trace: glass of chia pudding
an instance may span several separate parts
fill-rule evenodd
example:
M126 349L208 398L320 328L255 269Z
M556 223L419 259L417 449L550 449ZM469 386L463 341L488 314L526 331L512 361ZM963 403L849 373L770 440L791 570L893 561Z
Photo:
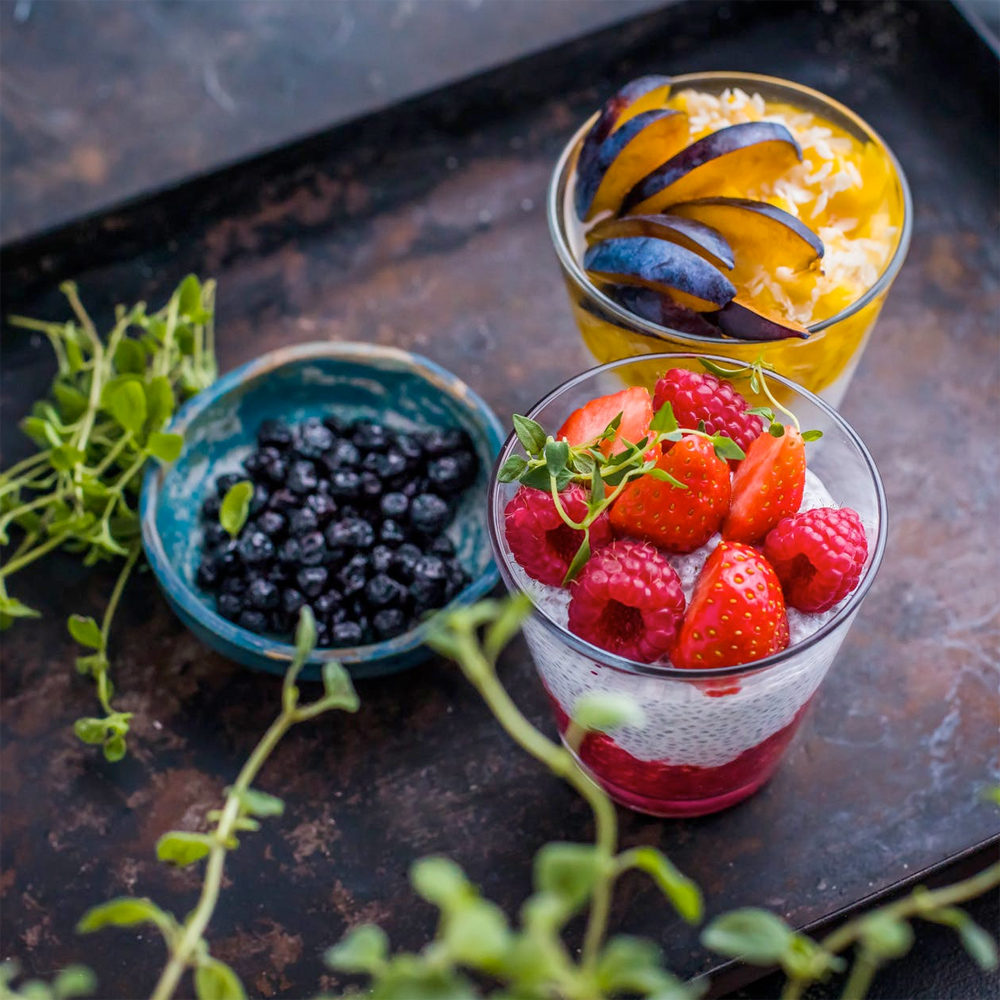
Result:
M489 491L489 527L498 565L508 590L528 594L533 605L523 629L563 739L576 705L584 694L626 696L641 711L641 720L566 743L583 766L616 802L641 812L670 818L716 813L750 796L773 775L836 655L879 568L886 541L886 499L875 463L856 431L823 399L773 372L737 368L730 359L694 354L660 354L608 363L568 380L536 404L502 450Z
M581 337L598 362L666 350L700 350L748 362L761 354L783 374L838 406L909 246L913 208L904 172L887 144L864 120L831 98L793 82L753 74L710 72L671 77L646 76L625 85L571 137L555 168L547 199L549 227Z

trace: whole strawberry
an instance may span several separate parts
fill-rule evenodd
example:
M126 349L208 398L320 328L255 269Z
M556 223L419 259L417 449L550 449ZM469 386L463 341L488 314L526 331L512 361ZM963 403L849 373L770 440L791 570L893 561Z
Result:
M758 551L746 545L722 541L706 561L699 577L671 659L675 666L688 669L722 668L756 661L785 649L789 640L787 614L780 583L773 569Z
M786 426L778 437L766 432L751 443L733 478L730 510L723 524L722 531L724 539L750 544L760 542L781 519L796 513L801 505L804 491L806 467L805 445L802 435L796 427Z
M654 412L658 412L665 402L669 402L680 427L697 429L702 421L708 434L723 434L729 437L746 452L751 444L762 432L763 424L760 417L747 413L748 404L746 400L729 382L721 380L711 373L702 373L681 369L670 369L659 379L655 386L653 406Z
M623 657L645 663L653 662L669 654L674 646L684 611L685 602L679 578L664 556L650 544L620 539L593 554L572 586L572 595L568 611L568 628L575 634L597 646Z
M831 609L855 589L863 571L868 551L866 535L859 515L850 508L815 508L782 520L765 538L764 554L773 567L780 581L787 604L803 612L818 613Z
M584 538L584 532L570 527L561 518L550 493L528 487L521 487L505 507L505 535L514 558L530 577L544 584L560 586ZM564 509L572 520L580 523L588 514L587 495L581 486L573 484L559 494ZM591 550L597 549L613 540L607 514L601 514L590 527Z
M727 462L716 455L712 442L700 437L685 437L658 459L656 467L686 485L685 490L647 474L635 480L626 487L611 508L611 523L617 532L650 541L672 552L687 553L698 548L717 532L729 508L730 498L730 476Z

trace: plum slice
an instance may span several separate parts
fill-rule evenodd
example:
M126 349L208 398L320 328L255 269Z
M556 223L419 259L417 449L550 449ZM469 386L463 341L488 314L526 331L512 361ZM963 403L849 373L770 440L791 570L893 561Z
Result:
M654 110L637 114L615 130L600 143L594 156L578 163L576 176L575 205L577 216L587 220L602 211L618 211L626 194L638 180L684 147L689 139L687 116L680 112L669 110Z
M636 184L625 198L623 212L629 214L649 214L661 212L670 205L709 195L731 186L750 188L768 179L777 177L802 159L801 148L784 125L761 121L737 124L720 129L689 145Z
M728 302L736 295L736 288L717 268L691 251L674 243L652 237L624 237L605 240L590 247L584 255L584 267L595 280L614 284L639 286L668 294L675 303L700 312L714 311Z
M734 299L716 313L713 318L723 333L734 338L750 341L773 341L794 337L805 339L809 338L809 331L803 326L788 318L778 319L770 317L739 297Z
M602 220L589 230L586 237L589 245L614 237L647 236L668 240L694 252L716 266L730 270L734 267L734 257L732 249L723 235L715 229L698 221L670 214L627 216Z
M702 337L719 339L721 335L720 330L710 322L700 313L680 305L673 301L669 294L642 287L621 285L613 285L606 289L609 296L633 315L669 329Z
M584 138L578 159L577 168L578 174L592 172L600 146L616 127L623 125L631 118L646 111L662 107L670 92L672 80L668 77L657 75L648 75L633 80L626 84L604 104L595 122Z
M824 256L824 245L818 235L796 217L778 207L762 201L722 197L695 200L671 206L671 214L699 221L724 233L732 248L741 273L746 273L758 264L772 274L777 266L787 266L798 272L811 268Z

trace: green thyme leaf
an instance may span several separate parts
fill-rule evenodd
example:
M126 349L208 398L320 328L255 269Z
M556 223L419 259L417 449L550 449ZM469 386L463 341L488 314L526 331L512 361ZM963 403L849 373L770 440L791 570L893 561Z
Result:
M444 910L459 905L470 889L469 883L461 869L453 860L441 857L428 857L417 860L410 869L410 880L414 889L422 898Z
M593 467L591 485L591 491L590 502L592 507L596 507L604 500L606 495L605 484L601 474L600 467L595 463Z
M550 475L557 478L568 471L567 466L570 452L569 445L564 441L552 441L545 444L544 453L547 471Z
M678 424L673 411L671 403L667 401L660 408L654 416L650 424L650 430L656 432L672 432L678 430Z
M172 463L179 457L182 451L184 442L182 435L174 433L166 433L159 431L152 431L149 436L146 447L153 456L166 463Z
M253 484L245 479L233 485L227 492L220 505L219 520L223 528L234 538L239 534L246 522L254 490Z
M146 368L147 352L141 343L133 339L125 338L118 345L114 353L113 362L116 369L119 373L128 373L143 374Z
M547 468L539 466L524 474L520 480L523 485L546 492L550 492L550 475ZM563 489L572 481L572 474L565 468L556 478L556 487L558 492Z
M253 788L246 788L237 794L241 805L246 812L259 817L270 817L279 816L284 813L285 805L283 801L277 797Z
M305 605L300 611L295 634L295 646L298 656L305 660L312 652L315 647L317 639L317 629L314 615L310 606Z
M520 442L529 456L537 456L541 454L546 442L546 435L543 428L535 421L519 414L514 414L512 418L515 431Z
M498 481L505 483L510 483L518 480L528 467L528 463L520 455L512 454L504 463L499 470L497 474Z
M106 722L102 719L92 718L80 718L75 721L73 726L75 735L83 742L90 745L100 745L105 742L107 730Z
M338 944L328 949L324 955L324 960L327 965L335 970L350 973L363 973L376 974L385 962L389 951L389 942L382 928L372 924L364 924L348 931Z
M240 979L231 967L215 958L209 958L203 963L197 966L194 972L194 981L197 1000L245 1000L246 994Z
M534 884L538 891L557 896L571 912L579 909L591 894L605 862L593 844L550 842L542 847L535 856L534 867Z
M92 617L74 614L69 617L67 624L71 636L80 644L98 650L103 648L104 642L100 627Z
M174 919L148 898L121 897L93 907L86 912L78 923L76 929L78 933L91 933L108 926L130 927L145 923L152 923L164 930L174 926Z
M180 866L185 866L193 863L205 857L210 853L213 842L212 837L208 834L185 831L170 831L159 838L156 845L156 853L159 860L173 863Z
M779 963L792 938L792 931L780 918L765 910L754 908L743 908L732 911L714 919L701 934L702 944L711 951L729 957L738 958L752 965L766 966Z
M775 421L775 413L773 409L767 406L758 406L746 409L748 414L762 417L766 422L771 423Z
M662 469L654 467L644 474L656 480L669 483L673 487L684 490L689 489L688 485L679 480L669 473Z
M884 911L877 911L862 920L860 936L864 949L879 959L893 959L901 957L909 951L913 943L913 930L908 922Z
M83 452L68 445L61 445L49 451L49 461L52 467L58 471L67 472L84 462L86 456Z
M642 725L645 720L644 713L638 704L627 695L602 692L592 692L581 696L575 703L573 711L573 721L583 730L607 733L624 726Z
M768 429L768 433L775 438L779 438L783 436L785 432L785 428L783 424L779 422L774 422L769 425Z
M151 379L144 387L147 410L147 419L151 428L155 430L160 428L166 424L173 414L175 403L174 393L170 379L165 376L159 376Z
M817 429L802 431L802 438L804 442L809 442L817 440L823 437L823 432Z
M107 404L114 419L126 430L137 436L142 432L147 416L146 397L141 382L130 379L110 383L107 398Z
M127 751L127 744L125 738L120 734L116 733L108 737L103 746L103 754L106 760L113 763L123 759Z
M617 414L609 423L604 430L598 437L598 441L614 440L623 419L623 411Z
M625 866L638 869L649 875L685 921L691 924L696 924L701 920L703 911L702 895L697 885L681 873L660 850L651 846L643 846L625 852L621 857L621 863Z
M715 454L721 459L726 460L741 460L746 457L745 453L741 447L734 441L726 435L717 434L712 439Z
M584 533L583 539L570 564L563 580L563 586L566 586L574 580L589 559L591 554L591 550L589 532L588 528Z
M349 674L341 664L333 660L324 662L322 669L322 676L324 687L325 699L331 702L331 706L350 712L356 712L360 703Z

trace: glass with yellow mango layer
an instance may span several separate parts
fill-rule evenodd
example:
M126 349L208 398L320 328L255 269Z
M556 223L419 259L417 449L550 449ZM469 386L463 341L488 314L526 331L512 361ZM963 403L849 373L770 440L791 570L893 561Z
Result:
M589 349L600 363L669 350L708 350L747 363L762 358L780 372L838 406L909 245L912 209L904 173L886 143L853 112L814 90L786 81L751 74L707 73L673 77L645 76L623 87L570 140L555 169L548 197L548 220L578 326Z

